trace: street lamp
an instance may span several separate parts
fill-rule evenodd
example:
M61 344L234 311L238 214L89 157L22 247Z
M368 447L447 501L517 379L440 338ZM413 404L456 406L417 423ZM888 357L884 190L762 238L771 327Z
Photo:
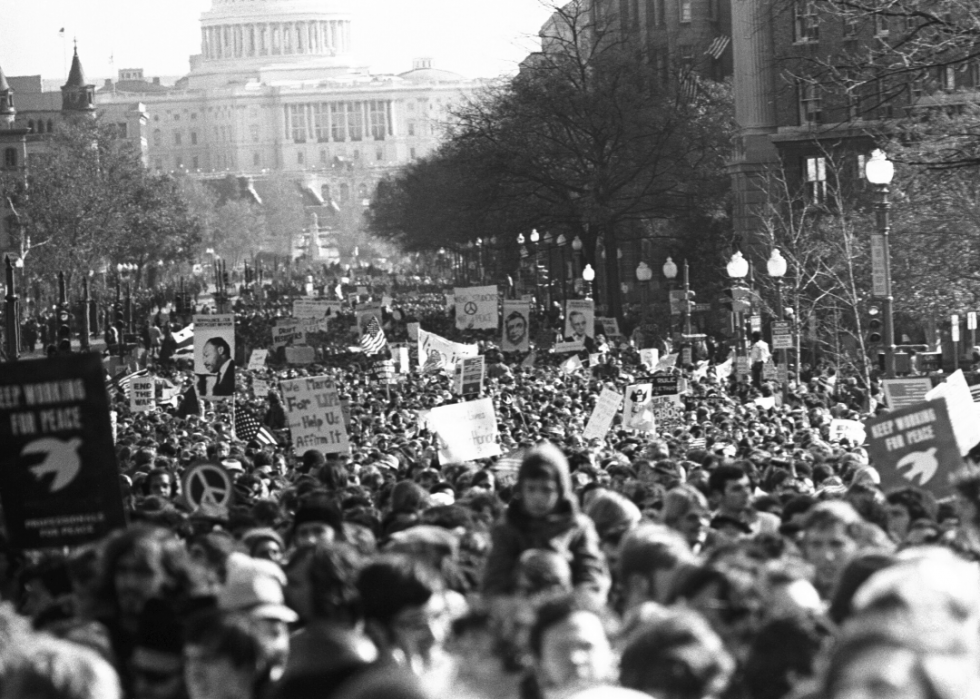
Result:
M588 297L592 295L592 283L594 280L596 275L595 271L590 264L586 264L582 272L582 278L587 284Z
M645 261L640 261L635 271L636 279L640 283L641 293L641 319L647 319L649 311L649 283L652 279L653 271Z
M769 275L775 279L777 292L777 316L780 321L783 321L785 316L784 310L782 289L783 289L782 277L786 274L787 268L787 262L780 252L778 248L774 248L767 263L767 270ZM785 348L781 350L781 358L780 365L785 366L787 373L789 363L788 352ZM788 375L787 380L782 382L782 387L784 402L786 398Z
M743 279L748 275L749 269L749 264L740 251L736 251L732 256L727 265L726 270L730 278L737 282ZM735 322L736 338L737 343L736 348L738 356L744 356L745 349L743 321L741 315L741 311L735 311L733 307L733 314ZM733 303L736 302L733 295Z
M876 233L871 235L872 287L872 296L883 300L885 343L885 371L888 378L895 378L895 340L893 310L893 298L891 288L889 238L890 229L889 216L889 187L894 175L894 166L882 150L876 149L872 154L866 165L865 173L868 181L876 187L878 197L875 205L876 217Z
M674 315L673 284L678 272L677 266L673 261L669 256L661 269L667 281L668 293L668 303L670 316ZM672 318L668 317L668 333L671 339L673 338Z

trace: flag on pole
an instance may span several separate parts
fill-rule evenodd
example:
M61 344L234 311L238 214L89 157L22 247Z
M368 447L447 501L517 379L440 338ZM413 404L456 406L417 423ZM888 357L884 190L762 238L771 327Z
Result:
M567 376L583 368L583 364L580 358L576 355L572 355L569 359L565 360L560 366L561 369Z
M149 375L149 371L145 369L142 369L117 378L111 381L126 397L128 399L130 395L131 387L131 383L134 378L140 378Z
M720 59L731 40L729 36L725 35L722 35L715 38L704 53L716 60Z
M382 328L378 322L377 317L372 316L369 321L368 325L362 333L360 339L360 344L365 354L372 355L380 353L387 345L387 341Z
M262 424L257 415L247 406L233 406L234 416L234 428L237 437L246 443L254 440L262 446L274 446L278 444L276 438L266 426Z

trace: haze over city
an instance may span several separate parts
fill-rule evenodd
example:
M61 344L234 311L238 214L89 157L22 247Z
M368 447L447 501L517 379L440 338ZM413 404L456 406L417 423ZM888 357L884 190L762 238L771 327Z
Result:
M89 80L114 77L120 68L144 68L146 76L179 76L188 72L188 57L200 51L200 15L211 7L211 0L171 0L165 3L133 3L126 0L46 0L42 3L17 3L5 8L3 42L0 46L0 65L8 75L41 74L45 80L61 80L65 77L76 38ZM413 57L431 57L438 67L473 77L493 77L516 72L517 65L528 53L538 48L536 33L551 11L548 4L539 0L495 0L491 11L475 0L361 0L353 5L355 54L376 73L397 73L410 69Z

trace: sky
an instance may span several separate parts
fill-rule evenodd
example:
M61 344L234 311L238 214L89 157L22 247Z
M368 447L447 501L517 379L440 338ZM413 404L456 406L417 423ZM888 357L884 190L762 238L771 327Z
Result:
M41 75L44 80L63 80L72 56L72 40L76 39L86 76L92 83L113 76L122 68L144 68L144 76L179 76L188 72L188 57L200 50L200 14L210 8L211 0L39 0L33 2L0 1L3 18L0 33L0 66L7 75ZM413 58L432 57L434 67L455 71L469 77L493 77L516 73L518 62L539 47L536 34L552 10L553 0L353 0L354 54L375 73L398 73L411 69ZM320 0L328 7L331 0Z

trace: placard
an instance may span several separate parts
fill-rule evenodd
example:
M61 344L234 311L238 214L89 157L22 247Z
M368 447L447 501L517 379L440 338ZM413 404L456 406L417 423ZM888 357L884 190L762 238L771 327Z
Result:
M234 396L236 367L234 360L235 350L234 314L194 315L194 371L197 376L196 390L199 398L214 400L228 399Z
M651 372L655 371L659 362L659 350L655 348L639 349L639 357L641 365Z
M257 399L262 399L266 398L269 392L269 387L270 385L266 380L258 378L253 378L252 385L253 396Z
M456 314L456 329L498 329L498 290L496 286L482 286L480 287L454 288L454 302Z
M950 422L961 454L965 455L980 442L980 407L973 400L971 392L962 370L958 370L953 373L942 383L933 388L926 395L926 399L931 400L939 398L945 398Z
M501 346L501 352L525 352L529 350L530 308L530 304L523 301L505 300L503 306L503 324Z
M793 337L790 323L783 321L776 321L772 323L772 333L773 349L793 349Z
M624 428L647 432L652 432L655 427L655 420L653 411L652 388L650 383L630 385L626 390L624 400L623 423Z
M829 426L830 432L829 439L833 442L838 442L846 438L853 445L859 446L864 444L866 437L866 431L863 423L856 420L842 419L832 419Z
M939 497L947 496L949 489L948 477L961 466L962 462L948 413L945 399L941 398L899 409L865 423L868 440L868 450L872 464L880 473L883 489L912 484L929 490Z
M297 346L287 346L285 349L285 359L287 364L298 365L307 365L315 362L315 352L314 348L304 345Z
M100 539L114 529L124 527L125 521L107 395L100 358L96 354L84 353L52 358L0 364L0 481L0 496L10 544L14 549L32 549L74 546Z
M130 381L130 410L135 413L152 411L156 408L155 395L155 379L153 376L133 378Z
M357 324L358 338L365 332L369 325L372 317L376 319L379 326L383 327L383 318L381 306L378 304L365 304L357 307L355 314Z
M462 358L457 365L456 388L458 394L463 396L470 395L477 395L482 394L485 371L485 356L481 356Z
M342 303L338 300L319 298L302 298L293 300L293 310L292 315L296 318L312 318L319 319L333 317L339 314L342 310Z
M678 397L681 392L681 383L680 379L677 375L661 376L651 376L649 385L651 386L652 395L657 396L664 396L677 395Z
M268 349L257 349L252 351L248 362L247 369L253 371L264 369L265 367L269 351Z
M553 347L553 353L564 353L579 352L585 349L584 343L581 341L565 341L561 342L557 342Z
M232 478L224 467L215 463L206 462L193 466L186 471L182 480L184 498L194 511L205 505L226 509L231 505L234 498L234 491Z
M276 321L272 329L272 340L273 348L277 348L291 345L295 343L304 344L306 340L305 333L305 326L303 319L295 318L285 318Z
M598 327L598 331L605 335L606 339L611 339L621 337L622 335L618 325L618 319L614 317L597 317L595 321Z
M604 386L582 435L584 439L604 439L623 401L623 397L620 393Z
M332 380L328 377L308 377L294 380L281 381L281 390L291 432L294 452L300 456L309 449L316 449L324 453L337 453L349 451L350 446L338 392Z
M393 358L396 364L396 371L401 374L406 374L410 373L410 361L409 348L406 346L402 346L388 345L393 353Z
M564 334L565 341L586 342L594 338L595 334L595 315L594 302L590 299L568 299L566 303L566 316Z
M932 381L927 377L884 379L883 385L886 403L890 409L894 410L917 404L926 400L926 395L933 387Z
M418 332L418 365L421 370L427 360L432 353L439 355L443 368L449 372L454 372L456 363L461 357L470 357L479 355L479 349L477 345L456 343L424 330L420 328Z
M426 420L427 428L438 436L438 457L440 464L452 463L492 457L500 455L501 451L498 441L497 423L492 401L489 397L476 400L436 407L429 411Z

